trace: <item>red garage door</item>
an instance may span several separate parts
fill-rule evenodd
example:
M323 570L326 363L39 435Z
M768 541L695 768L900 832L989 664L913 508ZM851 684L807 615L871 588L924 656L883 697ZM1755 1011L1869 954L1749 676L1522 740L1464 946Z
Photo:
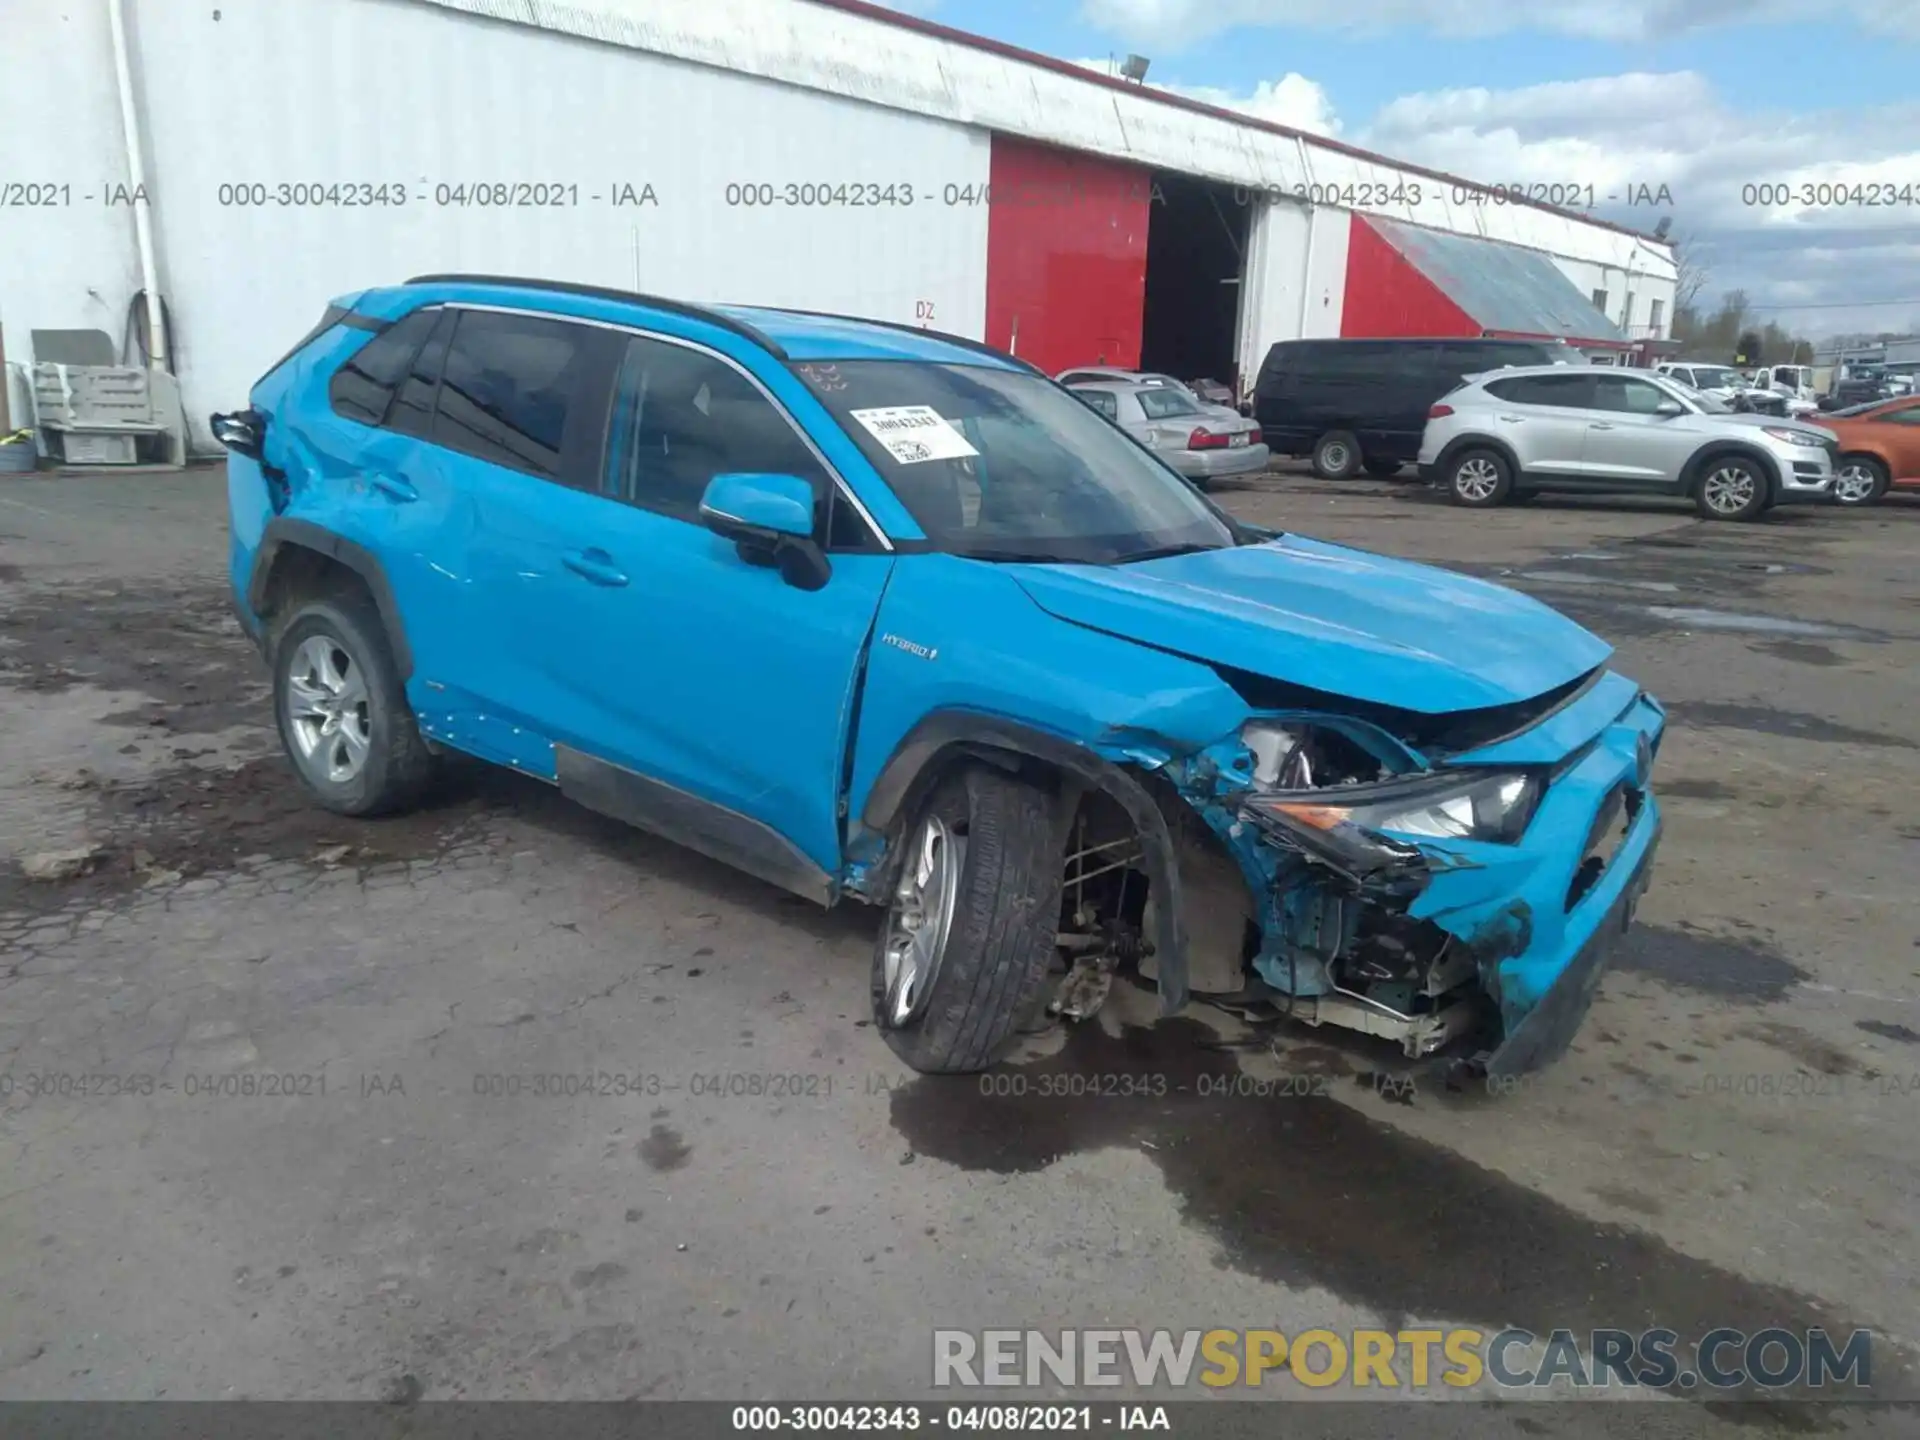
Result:
M1139 363L1145 285L1151 173L1137 167L995 135L991 143L985 339L1052 374L1081 363L1133 367Z

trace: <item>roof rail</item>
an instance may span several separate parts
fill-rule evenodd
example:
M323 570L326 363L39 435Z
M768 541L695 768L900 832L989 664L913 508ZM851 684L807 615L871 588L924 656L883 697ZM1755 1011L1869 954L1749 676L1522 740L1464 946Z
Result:
M1045 373L1027 361L982 342L945 332L897 322L843 314L786 307L743 305L742 308L762 309L773 313L814 317L874 326L936 339L963 349L1012 363L1046 379Z
M638 292L549 279L465 273L443 273L410 277L405 284L474 284L535 289L643 305L705 322L730 331L748 340L784 362L789 358L783 347L759 329L711 308Z

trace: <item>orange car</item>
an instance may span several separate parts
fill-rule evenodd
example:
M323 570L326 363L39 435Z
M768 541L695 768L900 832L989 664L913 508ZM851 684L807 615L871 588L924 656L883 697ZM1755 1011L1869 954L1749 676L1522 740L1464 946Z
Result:
M1830 430L1839 438L1841 453L1835 467L1834 498L1841 504L1853 506L1873 504L1892 487L1920 489L1920 396L1905 396L1868 405L1848 412L1806 417L1809 421Z

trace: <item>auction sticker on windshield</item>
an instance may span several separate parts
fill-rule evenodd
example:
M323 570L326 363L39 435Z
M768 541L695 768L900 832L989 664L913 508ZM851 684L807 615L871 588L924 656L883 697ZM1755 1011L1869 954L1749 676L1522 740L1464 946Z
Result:
M978 452L951 423L929 406L895 406L852 410L846 412L885 447L897 463L905 464L977 456Z

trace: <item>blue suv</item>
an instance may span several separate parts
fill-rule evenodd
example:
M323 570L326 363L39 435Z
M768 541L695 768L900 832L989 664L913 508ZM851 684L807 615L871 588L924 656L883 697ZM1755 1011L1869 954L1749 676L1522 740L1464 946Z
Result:
M848 897L883 908L870 979L875 1020L898 1055L923 1072L978 1071L1048 1013L1084 1018L1123 969L1156 986L1166 1013L1197 996L1250 1013L1346 1027L1497 1075L1534 1067L1563 1052L1646 882L1661 823L1648 780L1665 722L1660 705L1608 665L1607 644L1536 601L1491 583L1236 521L1103 417L1023 362L968 340L878 322L749 306L694 306L635 294L524 279L440 274L343 298L214 430L228 449L233 597L271 670L277 724L292 764L319 804L351 816L394 811L416 800L449 750L502 765L827 906Z

